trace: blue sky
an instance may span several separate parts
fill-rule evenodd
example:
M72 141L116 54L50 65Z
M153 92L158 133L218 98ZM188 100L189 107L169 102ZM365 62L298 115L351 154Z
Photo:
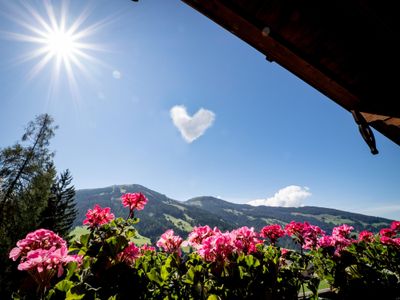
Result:
M30 73L42 56L21 63L21 58L41 47L36 43L18 40L16 34L34 35L20 21L26 19L32 28L40 28L28 9L34 9L48 22L48 17L42 1L29 1L31 8L24 7L24 2L0 0L0 86L2 94L0 101L0 147L10 145L19 139L27 122L39 114L48 112L60 127L51 145L56 152L55 162L59 170L70 168L76 188L90 188L121 184L138 183L182 201L198 195L212 195L241 204L256 199L269 199L269 203L324 206L374 215L400 219L400 148L379 133L375 134L380 155L373 156L362 139L350 114L290 73L276 64L267 62L261 54L179 0L148 0L135 3L129 0L69 1L66 29L87 9L88 15L76 32L89 28L95 29L78 42L91 44L82 51L96 59L77 58L86 73L74 65L71 69L76 81L76 89L71 89L65 68L61 66L56 88L52 58L36 75ZM58 22L62 3L54 0L51 4ZM203 109L202 113L189 122L182 105L190 116ZM186 133L186 141L179 131L178 126ZM171 117L171 110L174 106L174 121Z

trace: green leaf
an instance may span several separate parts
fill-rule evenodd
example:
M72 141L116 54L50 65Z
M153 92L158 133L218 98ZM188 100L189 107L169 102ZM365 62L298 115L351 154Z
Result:
M217 295L213 294L212 294L208 296L207 300L219 300L220 299Z
M51 299L54 294L55 294L55 290L54 289L50 289L45 298L46 299ZM20 300L20 298L13 298L13 300L18 300L16 299Z
M60 290L58 291L66 292L70 290L73 285L74 285L72 281L67 280L63 280L59 282L55 285L55 289Z
M195 274L194 269L192 266L187 272L185 278L185 282L189 284L194 284Z
M71 262L67 264L67 272L66 279L69 280L71 278L78 266L77 262Z
M83 246L87 247L88 242L90 234L84 234L80 236L80 242Z
M69 290L68 290L66 294L65 300L80 300L84 298L85 296L85 294L80 295L73 293Z
M110 252L110 255L114 257L115 256L125 248L128 243L127 239L123 236L117 235L119 236L114 236L107 239L106 242L107 247Z
M147 276L150 280L159 284L161 284L161 280L156 268L152 268L149 273L148 271L146 274Z
M254 257L252 255L248 255L245 257L245 261L248 267L252 267L254 264Z
M239 273L240 279L243 279L244 275L245 277L246 272L243 266L239 266L238 269L239 269Z
M167 267L171 267L171 263L173 262L174 258L171 254L165 261L164 265Z
M130 229L126 231L126 238L129 239L130 239L136 236L136 230L134 229Z
M165 281L169 278L170 272L167 270L170 269L166 267L168 266L163 265L161 268L161 278L164 282Z

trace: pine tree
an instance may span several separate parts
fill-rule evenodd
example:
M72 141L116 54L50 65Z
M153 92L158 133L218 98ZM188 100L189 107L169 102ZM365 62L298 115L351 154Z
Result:
M33 178L41 173L52 164L52 160L54 153L49 150L49 141L54 136L54 132L57 127L52 125L53 119L47 114L37 116L35 121L30 121L22 138L22 143L29 143L25 146L19 143L1 150L0 155L0 172L1 184L0 189L1 193L0 204L0 212L2 212L4 206L18 195L28 188L31 183Z
M75 189L73 185L71 185L72 177L68 169L59 175L61 176L56 178L51 188L51 193L48 199L47 207L42 214L42 222L40 227L50 229L52 230L64 238L68 240L72 226L77 214L77 210L75 207Z
M15 265L8 258L8 254L11 248L15 246L15 243L29 232L37 228L43 211L46 207L51 193L51 188L56 174L53 165L53 158L54 154L50 151L49 146L50 139L54 136L54 132L57 127L53 125L53 120L48 114L38 115L35 120L30 122L27 127L20 143L14 145L0 150L0 271L0 294L6 298L12 288L11 285L17 281L20 274L15 271Z

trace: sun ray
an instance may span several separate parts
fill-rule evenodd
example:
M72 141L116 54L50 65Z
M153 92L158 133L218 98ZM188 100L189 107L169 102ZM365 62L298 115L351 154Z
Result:
M18 33L9 32L5 32L4 35L4 36L14 40L25 42L28 42L42 44L46 42L46 39L44 38L30 35Z
M52 29L52 28L38 12L27 2L22 2L26 9L28 13L28 18L29 16L33 16L33 17L46 32L50 32ZM29 18L26 19L29 20ZM34 28L34 26L31 27Z
M32 79L39 74L42 69L46 66L53 56L52 53L46 53L45 56L40 59L40 60L32 69L28 74L28 79Z
M48 50L42 47L43 48L36 49L33 51L27 52L29 53L22 55L24 56L18 57L20 58L16 60L18 64L24 63L35 59L36 58L40 57L46 54Z
M74 34L79 28L86 20L88 17L90 13L90 12L87 6L81 13L78 17L67 30L67 33L70 34Z
M56 19L56 18L53 7L49 1L44 1L44 3L46 10L48 16L50 21L50 24L52 31L58 31L59 29L59 25Z

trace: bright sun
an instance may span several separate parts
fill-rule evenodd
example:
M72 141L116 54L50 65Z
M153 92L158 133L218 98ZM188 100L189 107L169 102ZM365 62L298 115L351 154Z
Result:
M50 54L65 59L69 59L70 56L75 54L73 53L80 47L74 40L74 36L66 32L61 30L57 30L49 33L46 39L46 45Z
M92 51L104 50L97 45L84 41L101 28L105 22L99 22L82 28L88 16L88 11L84 10L73 22L68 22L67 17L67 1L55 2L61 5L57 15L51 1L43 1L46 14L42 15L26 1L22 3L24 13L21 18L15 18L15 22L22 26L26 31L23 33L9 32L7 36L19 41L31 43L37 45L34 50L24 55L21 62L33 60L37 61L27 76L31 79L38 75L44 68L52 62L52 70L50 87L58 85L60 74L64 72L66 75L70 89L75 94L77 94L77 86L76 71L78 70L83 73L86 77L90 77L86 69L85 64L89 62L101 64L101 62L88 53Z

